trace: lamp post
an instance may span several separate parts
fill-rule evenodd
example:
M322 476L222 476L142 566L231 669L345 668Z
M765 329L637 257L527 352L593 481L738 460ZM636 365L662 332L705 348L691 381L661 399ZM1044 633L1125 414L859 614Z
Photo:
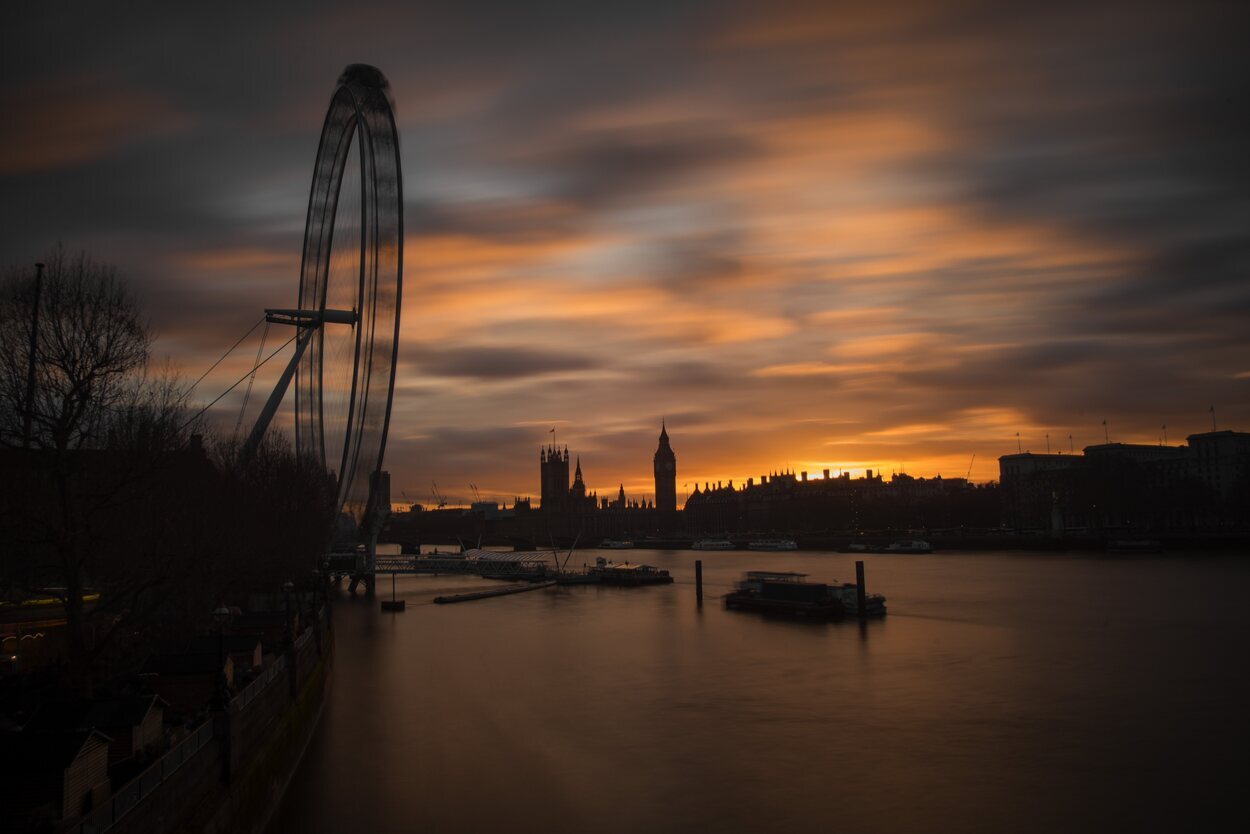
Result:
M220 706L224 706L226 702L228 693L228 683L226 679L224 663L225 661L224 630L230 618L230 609L223 605L213 611L212 616L217 628L218 635L217 696Z
M294 583L289 580L283 583L285 619L284 632L287 643L290 644L293 640L293 631L291 621L292 616L291 607L291 594L294 588Z
M289 693L294 699L298 690L298 655L295 651L294 642L294 633L291 623L292 614L291 607L291 594L295 586L293 582L289 580L283 583L285 615L285 649L288 661L288 669Z

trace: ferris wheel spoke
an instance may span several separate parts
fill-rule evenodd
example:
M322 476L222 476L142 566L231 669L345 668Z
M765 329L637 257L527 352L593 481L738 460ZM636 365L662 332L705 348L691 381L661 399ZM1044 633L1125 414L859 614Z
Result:
M382 464L393 392L402 274L402 191L397 136L387 82L377 69L355 65L343 72L327 113L314 170L297 309L274 312L309 318L318 331L310 344L304 370L296 376L296 445L303 452L338 479L337 507L360 527L366 526L370 483Z

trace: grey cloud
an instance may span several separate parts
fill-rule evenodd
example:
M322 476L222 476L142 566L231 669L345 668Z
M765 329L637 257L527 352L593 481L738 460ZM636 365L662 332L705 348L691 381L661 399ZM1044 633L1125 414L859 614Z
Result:
M409 357L414 359L425 373L440 376L470 378L489 381L503 381L543 376L562 372L586 370L599 367L594 360L580 353L571 352L567 353L516 346L505 347L456 348L425 352Z

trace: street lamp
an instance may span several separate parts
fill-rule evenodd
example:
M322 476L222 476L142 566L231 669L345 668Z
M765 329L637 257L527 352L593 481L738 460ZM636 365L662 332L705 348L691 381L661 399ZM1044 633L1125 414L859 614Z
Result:
M293 631L291 621L292 614L291 609L291 594L294 588L293 582L289 580L283 584L284 598L285 621L284 630L287 643L291 643L293 636Z
M220 704L224 706L228 693L224 664L225 660L224 631L231 615L230 609L223 605L213 611L212 617L217 626L218 638L217 693Z

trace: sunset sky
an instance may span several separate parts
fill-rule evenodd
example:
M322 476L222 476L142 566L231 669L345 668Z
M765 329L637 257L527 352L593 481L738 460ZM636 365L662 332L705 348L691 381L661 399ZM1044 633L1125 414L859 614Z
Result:
M367 3L131 4L23 4L6 9L0 162L0 263L30 264L59 243L115 264L136 286L158 334L155 353L194 379L269 307L294 304L312 163L326 106L341 68L354 61L378 65L391 81L402 143L406 218L403 334L388 457L395 495L428 501L430 481L464 501L473 481L487 497L538 496L538 451L553 425L598 491L651 494L651 456L664 418L678 459L678 485L754 477L774 470L873 469L950 476L997 479L997 458L1021 445L1036 452L1102 442L1104 418L1112 440L1151 443L1209 429L1212 404L1221 428L1250 429L1250 52L1234 3L753 3ZM251 365L253 339L196 392L208 401ZM241 392L214 411L227 432L237 419ZM266 394L278 367L256 382Z

